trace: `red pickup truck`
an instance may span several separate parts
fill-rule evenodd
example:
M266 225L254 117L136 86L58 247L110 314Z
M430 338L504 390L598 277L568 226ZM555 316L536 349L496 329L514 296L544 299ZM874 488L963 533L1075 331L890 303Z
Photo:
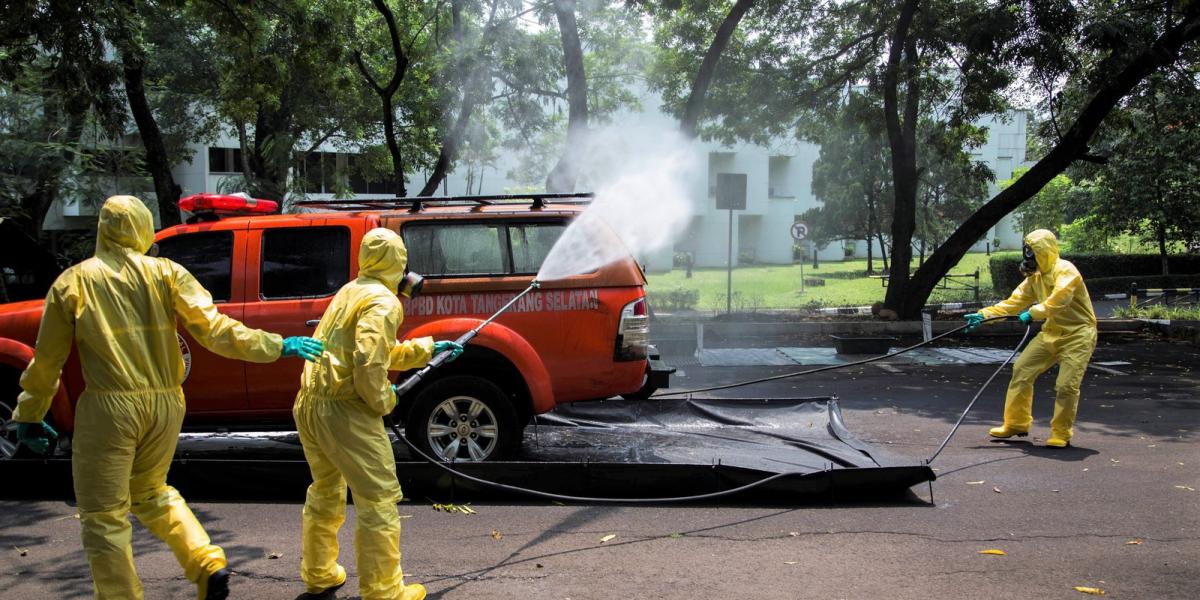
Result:
M192 223L165 229L156 235L158 254L184 265L211 292L221 311L250 325L287 336L310 334L336 291L356 275L359 239L370 229L383 226L400 232L409 248L409 269L427 277L421 295L406 300L401 337L455 338L480 323L530 283L551 248L572 218L583 209L580 204L531 196L518 202L473 197L334 204L302 214L229 217L200 213ZM671 369L657 360L649 344L644 274L631 257L591 272L545 283L486 328L468 345L462 357L442 368L400 402L396 413L406 424L406 435L421 447L451 461L481 461L513 456L530 416L542 413L561 403L614 396L643 397L666 385ZM260 429L292 427L291 410L302 366L299 360L257 364L226 360L207 351L180 328L179 341L186 363L187 427ZM13 426L8 420L17 396L19 374L30 360L42 309L41 300L0 305L0 460L15 454ZM71 433L75 402L83 386L78 360L73 352L48 418L61 433ZM466 423L475 444L452 444Z

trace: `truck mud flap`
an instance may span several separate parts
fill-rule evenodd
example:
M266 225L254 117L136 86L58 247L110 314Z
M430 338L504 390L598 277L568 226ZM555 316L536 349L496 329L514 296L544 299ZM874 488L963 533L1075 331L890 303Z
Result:
M742 399L653 399L641 401L607 400L564 405L540 417L527 428L518 461L454 464L455 469L478 478L565 495L616 498L652 498L707 494L744 486L776 474L787 474L766 484L711 502L783 505L899 496L915 485L932 481L937 477L924 461L895 456L860 440L847 430L836 398ZM191 500L217 500L302 502L310 477L295 432L254 434L189 434L182 440L168 480ZM454 477L432 464L412 461L406 445L396 443L397 473L406 497L446 502L531 499ZM65 459L27 459L0 462L0 479L21 484L0 486L2 498L71 498L70 463Z

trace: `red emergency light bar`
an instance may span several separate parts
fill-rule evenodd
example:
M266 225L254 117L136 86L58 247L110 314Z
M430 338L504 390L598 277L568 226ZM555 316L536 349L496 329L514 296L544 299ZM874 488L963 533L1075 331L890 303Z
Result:
M200 213L216 213L249 215L256 214L270 214L278 211L278 203L270 200L256 199L240 195L232 195L203 193L193 195L180 199L179 208L184 211L195 214Z

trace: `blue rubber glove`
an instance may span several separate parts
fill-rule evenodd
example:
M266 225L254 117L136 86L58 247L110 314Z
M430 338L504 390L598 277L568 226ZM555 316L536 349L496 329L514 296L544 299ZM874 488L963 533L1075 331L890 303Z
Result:
M967 326L965 330L968 333L978 327L983 323L984 319L983 315L979 313L971 313L965 315L964 318L967 322Z
M51 441L59 436L57 432L45 422L40 423L17 423L17 436L18 442L24 445L37 454L46 454L49 450Z
M307 360L314 362L318 360L324 351L324 347L323 342L314 338L301 336L296 336L284 339L281 357L301 357Z
M445 362L451 362L459 357L463 352L463 346L453 341L438 341L434 343L433 352L434 357L443 352L450 351L451 355Z
M1031 324L1032 318L1031 314L1028 310L1021 313L1018 317L1022 324L1027 325Z

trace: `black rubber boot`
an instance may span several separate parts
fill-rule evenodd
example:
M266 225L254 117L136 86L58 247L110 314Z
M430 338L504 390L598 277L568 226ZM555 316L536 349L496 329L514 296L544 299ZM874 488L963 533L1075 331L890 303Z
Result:
M306 592L296 597L296 600L334 600L337 596L337 591L345 585L345 582L318 592Z
M230 576L230 572L226 569L221 569L208 576L206 591L205 600L225 600L229 594L229 589L228 585Z

